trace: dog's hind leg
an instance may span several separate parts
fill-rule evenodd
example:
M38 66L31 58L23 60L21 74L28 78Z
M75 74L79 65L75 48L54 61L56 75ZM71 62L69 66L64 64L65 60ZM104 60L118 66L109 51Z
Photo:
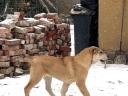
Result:
M25 96L29 96L29 93L33 86L34 87L42 78L42 74L38 71L33 70L35 71L33 71L32 67L30 70L30 79L28 83L24 89L25 93Z
M70 84L66 83L63 83L63 85L61 89L61 96L65 96L66 93Z
M47 76L45 77L44 78L46 86L46 89L48 93L52 96L55 96L53 92L52 91L51 85L52 81L52 77Z

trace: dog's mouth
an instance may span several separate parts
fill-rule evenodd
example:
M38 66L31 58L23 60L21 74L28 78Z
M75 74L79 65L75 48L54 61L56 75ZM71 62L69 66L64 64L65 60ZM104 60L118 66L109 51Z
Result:
M101 58L100 62L105 63L107 61L102 59Z

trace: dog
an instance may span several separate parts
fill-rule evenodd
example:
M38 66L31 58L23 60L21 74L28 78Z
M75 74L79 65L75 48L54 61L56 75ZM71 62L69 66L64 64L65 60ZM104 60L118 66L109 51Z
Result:
M76 82L76 84L80 90L83 95L84 96L90 96L90 95L86 87L85 82L87 78L89 67L90 69L91 64L92 64L98 61L103 61L107 60L107 56L105 52L99 48L97 47L92 46L92 47L85 48L85 49L80 52L80 53L75 56L58 57L50 56L46 56L42 55L38 56L34 56L28 59L27 59L30 65L30 79L28 83L24 89L25 95L25 96L29 96L30 91L42 78L43 77L45 81L46 87L46 89L51 96L55 96L53 92L52 91L51 87L52 77L54 77L64 82L62 86L61 92L61 96L65 96L66 93L70 84L74 82Z

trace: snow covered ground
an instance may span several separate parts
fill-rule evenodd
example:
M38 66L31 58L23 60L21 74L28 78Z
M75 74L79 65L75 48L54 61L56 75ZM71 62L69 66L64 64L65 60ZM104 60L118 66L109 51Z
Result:
M104 69L104 65L99 63L95 63L97 64L92 65L89 71L88 78L86 83L88 88L91 95L92 96L128 96L128 65L119 64L121 65L115 64L111 64L107 65L107 69ZM15 78L9 78L1 79L0 82L0 96L24 96L23 88L27 83L29 79L29 75L25 75ZM45 86L43 78L42 81L33 88L30 94L30 96L49 96L45 88ZM79 90L76 86L74 82L69 88L69 89L66 96L82 96L82 95ZM62 85L62 82L56 79L53 79L52 87L54 92L57 95L55 96L60 96L60 89Z
M128 96L128 65L120 64L107 64L107 69L104 69L104 65L99 62L97 63L92 65L89 71L88 77L86 83L86 84L91 95L92 96ZM0 96L24 96L24 88L26 84L27 84L29 79L29 75L25 75L15 78L9 78L9 77L4 79L0 79ZM45 84L43 78L42 81L33 88L30 94L30 96L49 96L49 95L45 89ZM79 90L75 84L74 82L69 88L68 92L67 92L66 96L82 96L82 95ZM62 82L54 78L53 81L52 86L53 92L54 92L56 96L60 96L60 91L62 84ZM71 37L72 47L71 45L72 50L71 55L74 55L74 32L73 34L74 28L72 24L71 29L71 33L72 39Z

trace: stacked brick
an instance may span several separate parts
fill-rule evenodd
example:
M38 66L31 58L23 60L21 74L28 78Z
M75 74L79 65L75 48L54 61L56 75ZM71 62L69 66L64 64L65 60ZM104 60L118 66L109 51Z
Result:
M70 54L70 31L69 24L63 23L62 23L60 19L56 13L51 13L47 14L43 13L35 15L34 18L26 18L22 16L18 13L18 17L17 14L16 12L16 16L19 18L15 22L14 21L15 25L13 28L11 25L7 25L10 27L6 27L6 24L3 24L4 21L0 22L0 31L0 77L4 77L3 74L9 75L13 75L13 73L22 73L21 70L25 68L23 66L24 64L24 59L26 56L37 55L43 54L43 55L62 56L66 56Z

